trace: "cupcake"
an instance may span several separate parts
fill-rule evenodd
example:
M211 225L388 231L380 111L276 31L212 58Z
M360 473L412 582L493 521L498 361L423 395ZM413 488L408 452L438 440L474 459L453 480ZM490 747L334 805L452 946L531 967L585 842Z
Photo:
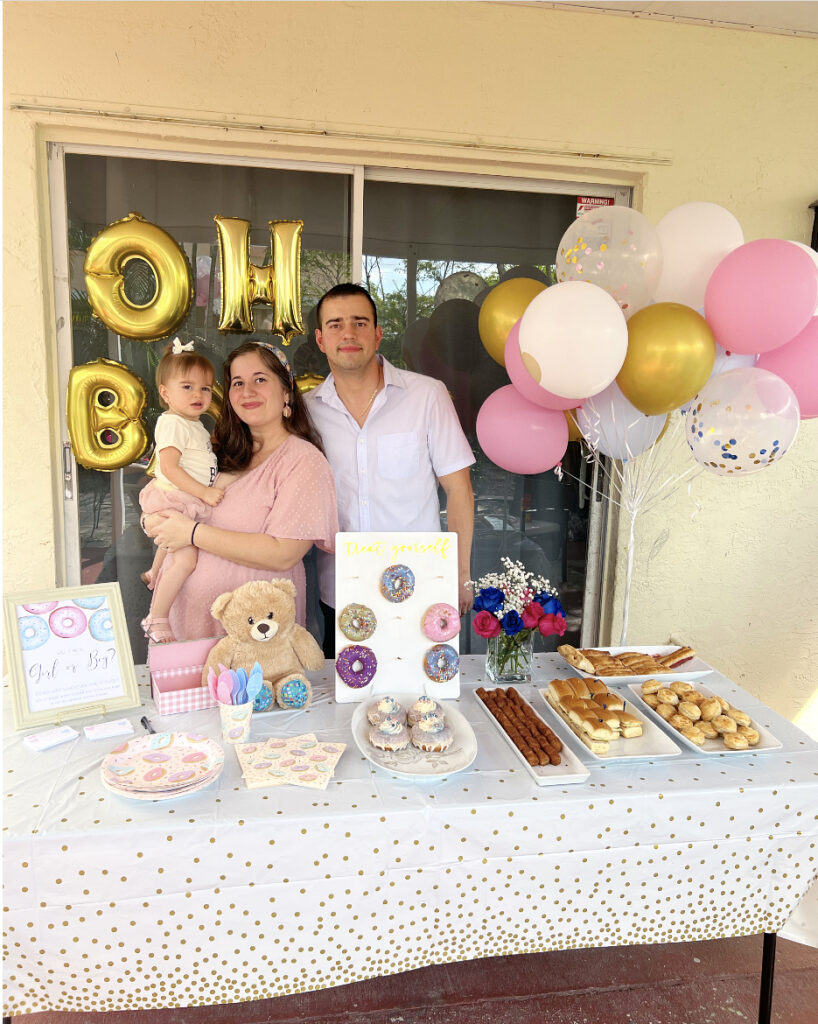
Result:
M409 710L407 716L407 721L409 726L415 725L423 716L431 713L435 713L442 718L444 713L442 707L438 702L427 696L423 696L416 701Z
M378 724L388 715L396 717L404 724L406 719L406 714L400 704L392 696L384 696L373 702L369 707L367 711L367 716L370 723L374 725Z
M386 751L397 751L405 749L410 743L409 731L398 716L386 715L379 723L372 726L369 732L369 740L372 745L379 749Z
M442 716L434 713L427 713L412 726L411 733L411 741L414 746L421 750L428 752L441 752L447 750L453 741L453 731L446 725Z

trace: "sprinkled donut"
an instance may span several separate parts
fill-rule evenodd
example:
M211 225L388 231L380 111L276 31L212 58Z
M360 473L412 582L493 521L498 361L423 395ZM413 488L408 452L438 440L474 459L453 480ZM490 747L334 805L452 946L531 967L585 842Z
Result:
M254 700L253 705L253 711L267 711L272 707L274 699L272 690L268 684L264 683Z
M346 638L355 642L359 642L369 639L377 628L377 620L373 610L364 605L352 603L346 606L341 612L339 618L339 628Z
M377 660L373 651L365 646L361 645L350 645L339 652L336 661L336 671L342 681L348 686L356 689L365 687L370 683L377 669Z
M87 623L84 613L76 607L63 606L56 609L49 617L49 626L54 634L65 639L77 637L85 631Z
M58 606L59 602L57 601L43 603L22 605L30 614L40 615L48 614Z
M406 715L401 705L392 696L383 696L371 704L368 709L367 714L369 722L373 725L378 725L386 716L393 716L405 720Z
M92 637L97 641L106 642L113 640L113 631L111 615L108 609L103 608L93 614L90 619L88 625L89 631Z
M18 618L18 629L22 651L28 651L33 650L43 645L48 640L50 633L45 620L38 615L29 615Z
M422 619L422 631L425 636L436 643L452 639L460 631L461 625L458 610L451 605L446 603L438 603L433 605L427 610Z
M407 720L410 726L416 724L422 717L433 714L441 718L445 717L442 706L432 698L427 696L423 696L418 698L408 711Z
M393 603L400 603L411 597L414 592L415 582L415 575L407 565L397 564L389 567L381 574L381 593L389 601Z
M424 669L428 677L433 681L439 682L451 680L457 674L459 667L459 655L453 647L447 644L437 644L427 650L424 656Z
M278 699L280 704L287 708L297 709L305 706L309 700L309 692L306 685L302 680L296 678L286 681L280 688Z

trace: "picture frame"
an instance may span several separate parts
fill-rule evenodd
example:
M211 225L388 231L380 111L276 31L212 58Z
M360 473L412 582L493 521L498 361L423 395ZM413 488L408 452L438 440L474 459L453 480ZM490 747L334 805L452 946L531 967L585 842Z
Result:
M119 583L103 583L3 595L3 610L7 657L15 730L62 723L68 720L141 706Z

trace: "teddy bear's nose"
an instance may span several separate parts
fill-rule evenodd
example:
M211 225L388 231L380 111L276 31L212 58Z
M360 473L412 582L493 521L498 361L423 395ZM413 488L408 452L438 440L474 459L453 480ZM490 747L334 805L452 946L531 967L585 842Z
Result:
M268 632L270 627L268 623L258 623L257 628L258 632L263 633Z

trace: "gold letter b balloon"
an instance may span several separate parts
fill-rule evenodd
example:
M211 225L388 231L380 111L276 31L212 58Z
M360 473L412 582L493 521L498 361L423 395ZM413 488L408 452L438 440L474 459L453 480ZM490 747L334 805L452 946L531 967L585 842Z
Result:
M631 404L648 416L671 412L696 395L709 378L714 366L716 350L714 336L706 320L693 309L677 303L657 303L635 313L628 322L628 344L626 357L616 380L621 391Z
M148 400L144 383L122 364L102 358L94 362L74 367L70 372L67 396L67 424L73 453L78 463L88 469L112 471L122 468L139 459L148 448L149 439L140 418Z

